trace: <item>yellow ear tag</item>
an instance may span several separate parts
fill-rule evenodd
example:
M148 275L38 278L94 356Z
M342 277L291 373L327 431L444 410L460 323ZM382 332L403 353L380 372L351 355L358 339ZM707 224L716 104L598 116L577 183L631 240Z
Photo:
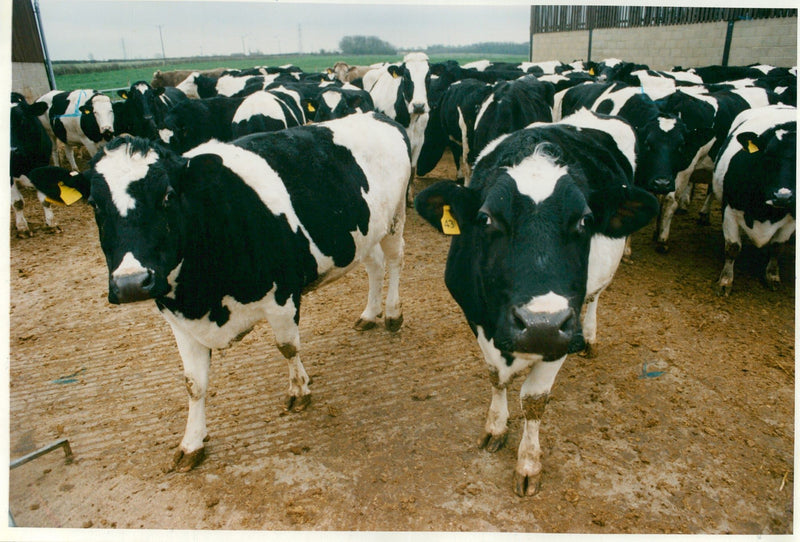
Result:
M393 78L398 78L399 76L397 72L393 72L392 75Z
M307 104L307 110L310 112L315 112L315 108L310 104L311 103Z
M751 140L748 140L748 142L747 149L749 153L755 153L759 151L759 149L755 143Z
M595 72L593 68L590 68L589 73L588 71L589 75L594 76L595 74Z
M60 194L62 200L66 205L70 205L81 199L82 196L80 192L75 189L65 185L61 182L59 182Z
M450 212L450 205L443 205L443 212L441 220L442 230L444 234L449 235L460 235L460 230L457 222Z

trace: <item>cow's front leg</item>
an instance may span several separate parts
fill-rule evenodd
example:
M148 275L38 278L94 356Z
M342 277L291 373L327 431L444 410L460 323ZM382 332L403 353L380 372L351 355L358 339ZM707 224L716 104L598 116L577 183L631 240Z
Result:
M75 158L74 153L74 149L72 145L68 143L64 145L65 149L65 154L72 170L73 171L79 171Z
M400 279L404 263L404 241L405 207L400 205L396 211L389 234L384 237L380 243L382 252L385 258L385 265L387 270L388 280L385 308L385 315L384 324L387 330L394 332L398 331L402 325L403 321L402 305L399 290Z
M299 300L299 296L289 298L284 306L277 306L275 310L268 315L268 320L273 330L278 348L281 353L287 361L289 372L289 386L285 402L285 411L293 411L298 412L304 410L311 402L311 393L309 387L310 379L299 357L300 339L298 324L299 318L299 306L292 302L293 298Z
M656 235L656 251L660 253L667 253L669 249L668 241L670 232L671 222L679 205L676 196L676 192L671 192L663 197L661 200L660 212L658 220Z
M211 351L184 330L176 325L171 324L183 363L185 383L189 398L189 407L185 432L179 448L174 457L171 470L182 472L189 471L201 462L205 456L204 442L207 438L205 399L208 387Z
M537 362L532 368L521 389L520 396L522 408L525 417L523 433L518 451L518 458L513 479L514 490L518 496L528 496L536 494L540 487L542 466L541 461L542 452L539 442L539 432L542 416L550 396L551 388L566 356L559 360L551 362Z
M783 250L783 243L770 243L767 248L768 250L768 261L765 272L765 278L767 286L774 291L778 290L780 283L780 279L779 264L778 260Z
M479 444L480 447L492 453L496 452L504 446L507 440L508 432L508 420L509 414L507 402L507 385L499 383L498 372L490 370L492 385L492 398L486 422L484 428L484 434Z
M32 233L29 227L26 219L24 215L24 199L17 185L17 181L13 180L10 187L10 198L14 211L16 228L18 237L31 237Z

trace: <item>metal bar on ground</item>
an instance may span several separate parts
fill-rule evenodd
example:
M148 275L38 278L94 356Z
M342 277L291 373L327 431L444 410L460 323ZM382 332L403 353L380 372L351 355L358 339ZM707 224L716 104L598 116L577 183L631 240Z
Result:
M49 445L42 448L20 458L11 462L10 465L10 469L16 468L26 463L60 447L64 448L66 459L69 462L72 458L72 451L68 439L64 438L54 442Z

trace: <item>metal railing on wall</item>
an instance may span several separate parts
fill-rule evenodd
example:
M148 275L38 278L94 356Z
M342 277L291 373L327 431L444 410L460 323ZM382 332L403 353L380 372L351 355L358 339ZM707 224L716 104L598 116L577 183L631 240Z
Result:
M655 6L590 6L568 5L531 5L531 34L595 29L600 28L626 28L714 22L788 17L797 16L797 9L727 8L702 8Z

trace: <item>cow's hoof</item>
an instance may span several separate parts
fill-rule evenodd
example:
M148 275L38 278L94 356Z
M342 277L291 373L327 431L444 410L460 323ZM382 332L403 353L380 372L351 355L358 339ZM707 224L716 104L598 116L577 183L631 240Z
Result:
M768 278L766 280L766 284L768 288L772 291L778 291L780 287L780 279Z
M710 224L710 218L709 214L705 213L700 213L697 219L697 224L701 226L709 226Z
M518 496L523 497L536 495L539 491L541 487L541 473L530 476L523 475L516 471L515 470L513 483L515 492Z
M31 230L18 230L17 233L17 237L23 239L28 238L32 238L33 234Z
M386 329L391 332L397 332L401 327L403 323L404 319L402 314L395 318L387 317L384 322Z
M205 457L205 447L202 447L188 454L179 448L173 458L172 466L167 472L188 472L201 463Z
M732 284L728 283L722 283L718 282L715 289L716 293L719 297L728 297L730 294L732 288Z
M656 252L660 253L661 254L665 254L669 252L669 246L667 242L665 241L657 241L656 244L655 248Z
M499 435L495 435L490 433L485 434L479 443L479 447L486 450L487 452L494 453L501 449L505 444L507 440L508 432L506 431Z
M377 325L376 321L372 320L367 320L360 317L356 323L355 322L354 328L359 331L364 331L372 329L376 327Z
M44 231L49 234L59 234L63 233L63 231L60 226L56 225L57 226L49 226L44 228Z
M299 412L303 411L307 408L311 401L311 394L307 394L299 397L295 396L288 396L285 401L284 406L285 412Z
M597 349L596 345L592 343L586 342L584 349L578 354L582 357L589 358L593 358L597 357Z

